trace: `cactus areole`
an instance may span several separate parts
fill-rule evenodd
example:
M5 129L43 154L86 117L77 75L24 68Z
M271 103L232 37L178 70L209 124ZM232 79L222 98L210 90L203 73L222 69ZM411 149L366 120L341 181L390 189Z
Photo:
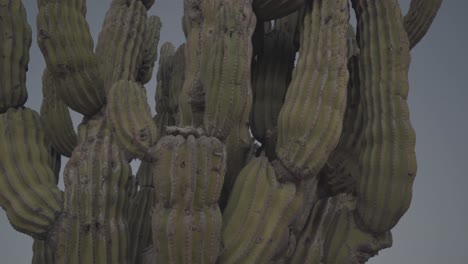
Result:
M403 16L396 0L184 0L183 29L187 41L178 47L165 42L158 51L161 22L158 17L147 15L155 0L112 0L95 48L86 21L86 0L38 0L37 41L46 62L43 78L43 101L40 113L23 106L27 99L25 80L32 37L22 0L2 0L0 6L0 68L0 203L14 229L34 237L33 264L165 263L294 263L327 264L364 263L379 251L392 245L391 230L409 208L416 171L415 134L410 122L407 100L410 51L427 32L441 4L441 0L412 0L408 14ZM156 117L150 113L145 85L151 78L157 62ZM69 108L85 116L76 131L72 124ZM129 162L135 159L142 160L139 170L133 174ZM61 155L71 157L59 176ZM350 25L350 12L356 12L357 26ZM65 190L57 188L58 177L63 177Z

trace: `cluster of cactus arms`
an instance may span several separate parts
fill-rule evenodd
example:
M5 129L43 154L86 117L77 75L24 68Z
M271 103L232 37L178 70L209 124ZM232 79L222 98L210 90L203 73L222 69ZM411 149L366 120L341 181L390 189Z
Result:
M32 263L37 264L141 263L302 263L319 264L362 263L392 244L391 230L409 207L416 168L414 132L410 122L407 101L410 51L428 31L442 0L412 0L407 15L402 14L397 0L199 0L184 0L183 30L187 41L178 48L167 42L160 46L156 90L156 116L152 116L144 86L151 78L157 58L161 23L158 17L147 15L155 0L112 0L95 47L86 19L86 0L38 0L37 41L46 62L42 83L43 99L40 113L23 106L27 98L25 82L32 34L21 0L0 0L0 203L14 229L34 237ZM64 190L57 188L61 156L70 157L63 174ZM75 132L69 109L82 114L83 120ZM141 159L139 170L133 176L130 161ZM350 24L350 12L356 12L357 27Z

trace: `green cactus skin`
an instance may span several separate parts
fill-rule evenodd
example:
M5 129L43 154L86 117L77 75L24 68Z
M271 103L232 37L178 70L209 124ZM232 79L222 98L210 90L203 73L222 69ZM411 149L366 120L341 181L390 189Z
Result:
M252 98L250 80L250 68L252 52L252 46L251 39L255 26L256 19L251 8L250 1L233 0L215 1L204 1L198 4L196 0L188 0L186 4L184 22L188 31L186 50L186 78L180 99L181 115L181 126L191 125L197 127L203 125L207 135L216 137L224 142L230 133L232 125L241 121L244 115L245 111L250 112L247 108L251 103ZM201 10L199 4L203 6ZM209 104L204 102L214 102Z
M129 263L141 263L143 250L152 245L151 214L155 199L155 195L153 181L153 175L154 173L151 169L151 163L146 162L142 162L137 172L134 187L138 187L130 197L129 201L128 212L129 240L129 259L130 259Z
M28 96L26 88L26 75L29 59L29 48L31 45L31 29L26 19L26 13L23 5L20 0L5 0L0 7L0 16L2 19L2 25L0 28L0 34L2 37L2 41L0 41L0 51L2 55L0 58L0 113L6 112L8 108L22 106L26 101Z
M73 150L77 145L77 136L75 131L73 125L69 110L67 106L57 94L57 83L55 83L53 78L47 69L43 72L42 83L43 99L40 113L43 121L46 134L55 150L61 155L68 157L70 157Z
M298 242L293 257L286 263L297 264L308 263L313 264L326 263L324 264L343 263L365 263L368 258L376 254L378 250L391 246L392 241L390 232L386 232L382 234L372 234L361 231L354 222L353 214L353 210L355 206L355 198L348 194L342 194L334 197L320 200L316 203L307 220L306 226L303 230Z
M138 71L137 80L144 84L148 83L151 80L155 61L156 61L158 56L157 49L160 37L160 32L162 24L158 16L150 16L146 21L147 24L146 27L143 44L143 57L141 65Z
M150 109L147 103L146 90L138 83L131 81L122 80L115 83L108 93L108 107L106 112L110 123L119 143L131 156L135 156L144 160L148 159L148 149L156 143L159 137L156 125L151 115Z
M44 239L62 211L63 195L56 185L56 178L48 163L50 159L49 148L39 115L30 109L17 109L10 108L4 113L0 115L0 163L0 205L5 211L13 227L17 230L37 238Z
M341 130L346 101L346 84L348 80L348 72L346 66L346 46L345 35L348 24L347 2L343 0L325 1L327 2L317 0L307 7L305 15L298 62L296 67L293 71L293 76L286 95L285 102L278 118L278 138L276 148L277 159L290 172L278 176L287 180L301 179L315 177L338 142Z
M61 155L50 145L48 150L49 154L49 160L48 164L49 166L52 170L55 176L55 184L58 184L60 170L61 168Z
M31 263L34 264L54 264L56 263L54 257L52 249L50 247L47 242L43 240L35 239L33 243L33 258Z
M355 8L358 22L358 42L361 47L359 65L359 77L361 84L361 99L363 106L363 127L358 154L360 173L356 191L359 198L357 206L357 222L362 228L377 233L381 233L391 229L406 211L410 205L412 193L412 184L416 175L415 140L414 132L409 119L409 111L407 103L408 87L408 71L410 59L409 50L409 42L403 24L403 20L397 0L376 1L366 0L355 0L352 5ZM376 56L376 52L381 55Z
M288 228L300 208L302 198L296 191L294 183L281 183L277 181L274 169L265 157L259 157L250 161L240 173L233 188L229 201L223 215L223 241L224 249L220 259L220 263L266 263L278 253L284 250L289 237Z
M129 0L127 4L126 0L113 0L109 10L106 14L101 33L100 32L96 48L96 54L99 61L99 68L104 80L104 87L107 94L114 83L120 80L129 80L136 81L138 74L138 68L142 61L144 49L143 41L145 37L146 20L146 9L140 1L136 0Z
M118 145L115 138L108 125L104 114L99 113L91 118L85 118L83 122L78 129L79 144L65 168L64 176L65 192L65 202L60 224L55 227L51 236L52 244L56 257L57 263L79 264L77 263L128 263L128 232L126 215L127 211L128 198L126 190L131 173L131 169L126 156Z
M414 48L421 40L425 35L429 29L442 3L442 0L412 0L410 4L409 10L403 21L406 32L407 32L410 44L410 49Z
M177 48L173 57L172 69L170 89L169 90L169 94L168 105L171 113L174 113L175 124L179 124L179 99L183 85L185 81L185 44L182 44Z
M197 138L190 133L186 138L179 134L175 136L171 135L161 138L153 151L154 161L152 171L156 172L153 177L156 196L156 202L153 217L153 241L156 248L158 263L215 263L220 254L221 246L221 236L222 218L220 209L217 203L221 190L226 167L225 163L226 154L222 143L214 137L201 136Z
M283 17L288 15L292 13L304 5L306 1L304 0L253 0L253 8L258 19L268 21L266 20L271 20Z
M171 43L167 42L161 46L160 53L160 57L158 70L157 77L157 84L155 96L156 106L156 110L155 108L157 114L156 119L159 128L160 123L167 125L175 125L174 113L170 110L172 110L169 106L169 96L173 75L172 75L174 59L175 47Z
M70 0L57 2L52 0L45 1L39 1L39 13L37 18L38 44L44 56L47 66L57 83L58 93L61 99L72 109L85 115L93 115L102 107L105 101L105 96L102 86L102 82L97 67L96 57L93 52L93 41L83 11L85 8L85 1L81 0Z

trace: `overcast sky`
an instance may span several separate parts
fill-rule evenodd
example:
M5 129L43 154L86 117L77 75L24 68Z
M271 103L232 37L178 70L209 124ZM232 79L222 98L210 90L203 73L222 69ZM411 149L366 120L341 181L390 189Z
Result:
M413 189L413 199L410 209L393 230L393 247L382 251L367 263L380 264L408 263L415 264L438 264L442 263L461 264L466 263L468 256L468 226L468 207L465 192L468 185L468 176L462 171L466 161L468 126L467 122L468 80L468 36L466 28L468 21L466 14L468 2L459 0L445 0L431 29L421 43L413 49L410 73L410 88L409 99L411 119L417 135L416 149L418 162L418 172ZM0 264L15 264L30 263L32 252L32 241L28 236L18 233L10 227L4 211L0 210ZM33 42L27 80L29 99L26 105L38 111L42 100L41 89L41 78L44 67L44 60L35 42L36 34L35 18L37 14L36 0L23 0L33 32ZM168 40L177 46L184 41L181 28L182 0L158 0L149 13L160 16L163 23L160 44ZM95 42L110 0L88 1L87 17ZM150 105L154 114L155 74L147 87ZM400 1L402 8L406 13L410 0ZM80 119L80 115L73 115L76 124Z

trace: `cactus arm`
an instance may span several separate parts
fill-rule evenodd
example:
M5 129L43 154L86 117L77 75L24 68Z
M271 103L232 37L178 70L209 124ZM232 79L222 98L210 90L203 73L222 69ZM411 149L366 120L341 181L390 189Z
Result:
M27 22L25 9L20 0L4 1L0 7L0 16L2 19L2 23L0 27L0 33L2 40L0 43L0 51L2 55L0 58L0 113L6 112L8 108L22 106L26 101L28 96L26 88L26 75L29 59L29 48L31 44L31 28Z
M38 1L39 9L39 13L37 17L38 43L43 54L48 68L54 77L54 81L58 83L58 93L61 99L72 109L85 115L93 115L102 107L105 101L105 96L100 76L97 69L97 62L96 57L93 52L93 41L90 34L89 27L85 19L86 2L82 0L70 1L72 0L58 2L50 0Z
M64 175L65 193L65 205L60 224L54 230L51 236L52 244L56 257L57 263L128 263L128 233L126 217L127 204L128 200L126 189L131 173L130 166L123 152L119 147L105 119L105 115L101 113L90 118L86 118L78 129L78 145L65 169Z
M157 253L157 263L215 263L221 249L221 229L222 223L221 212L217 203L222 187L225 170L225 153L224 148L220 141L215 138L190 134L185 137L179 134L166 136L161 139L153 150L154 156L154 163L152 164L153 178L156 196L155 212L153 216L153 240Z
M57 94L57 87L53 77L47 69L43 72L42 82L43 100L40 113L44 124L46 135L51 142L54 148L58 153L67 157L70 157L73 150L77 145L77 136L73 126L69 110L67 106Z
M407 210L411 202L412 186L416 173L415 142L415 135L410 121L407 101L408 91L408 71L410 59L409 50L409 42L403 24L403 20L397 0L376 1L366 0L354 0L353 4L358 22L358 43L361 48L359 63L360 94L363 107L363 128L357 155L360 174L356 190L358 198L356 213L357 224L362 228L376 233L380 233L390 230Z
M174 77L172 73L174 64L174 56L175 50L174 46L170 43L166 42L161 47L160 51L161 57L159 61L159 64L157 76L157 84L155 96L156 106L156 122L159 128L163 130L165 126L170 126L175 125L174 114L169 106L169 96L172 82Z
M49 164L50 157L49 150L39 115L30 109L15 109L11 108L5 113L0 115L0 151L2 159L0 161L0 205L6 212L12 226L19 231L37 238L45 238L61 213L63 205L63 195L56 185L56 178Z
M256 15L259 20L264 20L266 21L283 17L288 15L292 13L297 10L305 4L306 0L253 0L253 8Z
M197 127L202 125L208 135L218 137L221 141L225 141L230 132L233 123L241 122L245 111L249 113L250 109L246 109L251 99L250 76L250 69L252 50L251 37L255 27L255 17L251 8L250 1L227 0L223 1L204 1L200 3L192 0L186 2L184 23L187 30L186 57L186 78L180 100L182 126L191 125ZM209 104L205 102L214 102Z
M288 228L300 208L301 197L297 195L295 185L291 183L282 183L278 182L273 168L265 157L260 157L252 160L240 173L233 188L229 201L223 215L223 237L224 251L220 258L220 263L267 263L278 253L284 250L285 244L289 236Z
M168 103L170 111L174 116L175 124L179 123L178 116L179 118L179 100L180 94L184 84L185 78L185 44L181 44L177 49L173 57L171 81L169 91L169 99Z
M414 48L421 40L425 35L429 29L442 3L442 0L412 0L410 4L409 10L407 14L404 18L404 26L409 38L410 45L410 49Z
M122 80L115 83L108 93L108 107L106 113L109 123L113 130L120 145L133 157L137 157L144 160L148 159L148 149L156 143L159 138L158 131L151 114L150 108L147 103L146 90L138 83L131 81Z
M147 23L144 37L143 46L143 58L141 64L138 69L137 80L143 84L145 84L151 80L152 75L155 61L157 60L158 53L157 52L158 44L160 37L160 32L162 24L158 16L150 16L145 23Z
M106 94L110 90L114 83L120 80L129 80L136 81L138 74L138 68L142 61L144 49L143 42L145 36L146 20L146 9L140 1L136 0L130 0L128 6L126 1L118 0L113 0L110 8L106 14L102 29L99 35L96 47L96 55L99 61L99 69L103 77Z
M346 48L345 35L348 24L348 17L347 2L342 0L335 1L313 1L311 5L307 6L300 46L298 63L293 71L293 76L286 95L285 101L278 119L278 138L276 148L278 159L277 164L284 166L289 173L283 173L278 177L291 180L315 177L338 142L341 131L346 100L346 84L348 80L348 72L346 68Z

